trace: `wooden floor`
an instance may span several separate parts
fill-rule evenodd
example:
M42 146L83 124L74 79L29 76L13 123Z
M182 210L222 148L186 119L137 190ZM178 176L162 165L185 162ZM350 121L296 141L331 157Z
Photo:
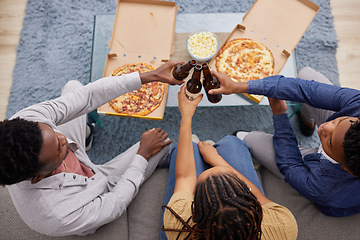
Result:
M339 40L339 46L336 57L337 57L340 81L342 86L350 87L360 89L360 28L360 0L331 0L331 4L333 11L335 29ZM9 93L12 82L12 73L16 58L16 47L18 43L27 0L0 0L0 120L4 120L5 116Z

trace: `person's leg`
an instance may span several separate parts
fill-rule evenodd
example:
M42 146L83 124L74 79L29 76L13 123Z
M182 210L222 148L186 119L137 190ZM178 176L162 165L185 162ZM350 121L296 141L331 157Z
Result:
M244 141L248 144L251 151L251 155L256 161L261 163L265 167L275 175L282 179L284 178L283 174L279 170L275 158L275 151L273 145L273 135L258 131L254 131L246 135ZM303 157L308 154L317 152L318 148L307 147L303 146L299 146L299 149L302 156Z
M254 159L258 162L259 162L270 171L277 176L282 179L284 178L283 174L280 172L276 163L275 156L275 151L273 145L273 135L258 131L253 131L255 132L251 132L245 136L244 141L248 144L251 151L251 154Z
M178 147L176 145L171 151L169 155L169 162L170 162L168 179L166 191L164 199L164 205L166 205L170 199L173 194L175 183L175 167L177 152ZM193 142L193 147L195 162L197 177L204 171L208 169L209 165L203 161L203 160L199 151L197 144Z
M136 155L140 145L140 142L138 142L132 146L124 152L117 156L113 159L111 161L107 162L99 167L99 169L103 174L107 175L120 176L124 173L135 156ZM160 161L161 161L167 158L170 150L170 145L164 147L161 151L150 158L148 162L148 165L145 171L145 180L149 178L152 174L158 165ZM164 140L167 141L168 139Z
M169 155L169 160L170 164L169 168L169 172L166 189L164 199L163 205L167 205L171 198L173 194L175 185L175 168L178 146L175 146L171 151ZM193 142L193 147L195 162L197 177L204 171L209 168L208 167L208 163L207 165L203 160L201 156L198 148L197 143ZM167 238L165 232L161 231L160 235L162 240L166 240ZM161 226L163 225L163 221L162 219Z
M300 111L302 119L308 124L312 124L314 123L318 126L326 121L327 118L331 116L334 112L334 111L327 110L316 108L313 107L306 104L302 104ZM324 75L317 71L309 67L304 67L306 68L302 68L298 74L298 78L306 80L313 80L317 81L321 83L329 84L333 85L332 84Z
M262 187L253 164L249 148L247 143L234 136L226 136L214 145L220 156L233 167L243 175L255 185L264 193Z

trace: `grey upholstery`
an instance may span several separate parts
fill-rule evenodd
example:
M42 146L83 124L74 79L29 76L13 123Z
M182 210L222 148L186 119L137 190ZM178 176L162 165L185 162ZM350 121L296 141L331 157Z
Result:
M145 182L140 191L129 207L127 212L118 219L98 229L95 234L82 237L73 236L58 238L49 237L36 233L24 224L13 205L6 188L0 186L0 239L34 239L38 240L45 239L84 239L89 240L94 239L119 240L134 239L132 240L151 239L159 239L161 223L161 216L162 212L161 208L165 191L168 173L168 169L157 169L151 177ZM351 239L360 239L360 229L358 225L360 221L360 214L351 217L339 218L328 217L319 212L313 204L301 196L287 183L279 179L263 167L260 166L258 170L264 190L268 198L290 209L297 219L299 230L299 239L319 240L324 239L328 240Z

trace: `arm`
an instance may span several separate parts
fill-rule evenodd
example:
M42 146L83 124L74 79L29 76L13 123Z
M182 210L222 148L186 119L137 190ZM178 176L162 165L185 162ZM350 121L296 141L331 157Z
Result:
M280 75L272 76L262 79L249 81L245 83L232 81L226 74L222 73L212 72L220 80L220 88L210 91L210 93L217 94L246 93L264 95L268 97L298 102L306 103L314 107L336 111L353 106L358 106L360 101L360 91L355 89L343 88L337 86L311 81L304 80L297 78L288 78Z
M221 166L230 168L248 187L262 205L268 203L273 202L267 198L255 185L239 172L235 169L220 156L217 151L215 147L214 148L211 144L204 142L199 142L198 144L200 152L205 162L214 167L215 166Z
M320 164L316 161L311 161L305 164L299 149L296 137L292 129L290 122L286 113L286 105L285 101L276 99L269 98L269 102L273 112L274 128L273 144L275 151L275 158L280 171L284 174L285 180L295 189L301 194L312 202L327 205L329 200L328 195L327 195L330 188L335 185L338 180L330 175L326 177L318 167L312 165ZM324 186L323 183L327 183Z
M192 121L192 117L195 112L196 108L198 104L202 99L202 95L193 101L188 100L185 95L185 86L183 86L178 94L179 108L181 116L181 119L179 135L178 145L175 168L175 182L174 193L180 191L186 191L192 193L195 187L196 179L196 172L194 156L192 144L192 138L191 136L192 132L191 127Z
M94 176L96 183L89 179L87 181L96 184L88 185L86 189L77 194L73 194L71 198L65 195L63 199L59 199L60 203L53 203L55 208L62 208L65 210L60 213L65 215L66 224L57 223L56 220L50 225L58 229L44 228L48 231L53 231L53 234L69 235L70 234L87 234L92 232L99 227L114 220L122 215L137 194L141 185L145 179L145 173L148 166L148 159L172 141L165 141L167 134L159 128L157 129L151 129L143 133L138 151L122 175L118 177L112 176L105 176L100 173ZM109 186L109 191L104 193L104 189Z
M32 121L38 121L46 123L53 127L62 124L89 112L119 96L140 88L142 84L154 81L159 81L171 84L180 84L183 82L175 80L170 73L172 69L178 62L173 61L169 61L153 71L141 74L133 73L120 76L105 77L82 87L55 99L34 105L22 110L14 115L12 118L19 116Z

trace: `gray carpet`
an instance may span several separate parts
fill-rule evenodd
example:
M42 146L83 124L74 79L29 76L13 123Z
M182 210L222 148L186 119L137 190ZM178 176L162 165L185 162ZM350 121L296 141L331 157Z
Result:
M116 0L85 0L81 1L65 0L28 0L20 41L17 50L17 57L13 75L13 81L7 111L7 119L23 107L59 96L62 86L71 79L76 79L85 84L89 82L90 74L93 23L94 15L105 14L115 14L116 6ZM160 127L168 132L175 144L178 134L180 116L177 108L166 108L163 121L156 121L137 119L101 116L102 128L97 130L93 147L89 153L90 157L94 162L103 163L125 150L140 139L142 132L149 128ZM237 130L260 130L271 133L273 129L270 107L265 106L250 106L245 107L210 107L198 108L194 116L193 131L202 140L211 139L215 141ZM310 66L321 72L333 82L339 85L337 67L335 55L337 46L337 39L333 24L329 0L313 0L321 7L319 12L296 48L298 70L305 66ZM180 4L179 13L247 12L254 0L210 0L206 1L196 0L175 1ZM291 119L300 144L312 146L317 144L318 138L314 136L309 138L302 137L297 131L296 116Z

